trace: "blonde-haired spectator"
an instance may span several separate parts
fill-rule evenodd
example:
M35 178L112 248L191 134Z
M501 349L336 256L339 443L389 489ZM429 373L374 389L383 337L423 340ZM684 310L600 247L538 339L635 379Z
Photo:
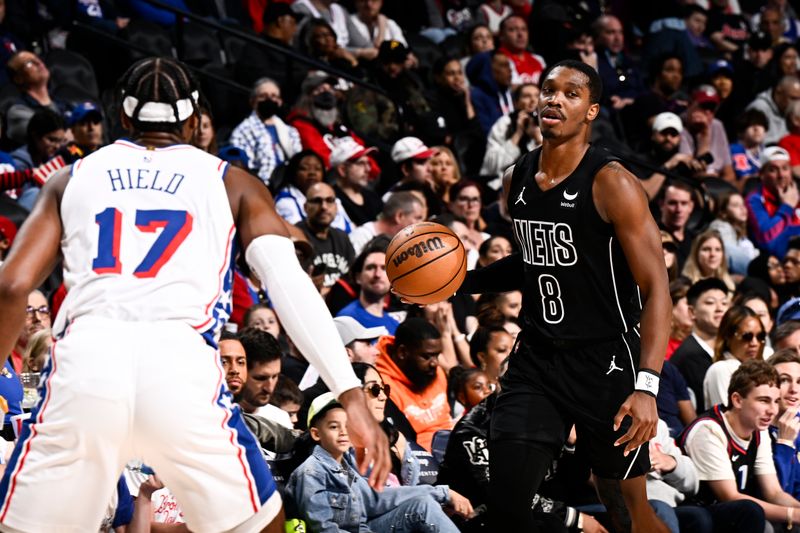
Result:
M32 335L29 339L23 354L23 372L30 372L41 373L49 354L50 347L52 346L52 330L48 328L39 331Z
M715 277L723 281L732 292L736 287L730 275L722 237L716 230L707 230L696 237L693 241L691 251L681 274L688 278L694 283L702 279Z

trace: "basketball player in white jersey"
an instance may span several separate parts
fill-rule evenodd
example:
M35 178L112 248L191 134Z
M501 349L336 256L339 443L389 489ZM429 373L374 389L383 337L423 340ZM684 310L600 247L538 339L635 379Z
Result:
M346 408L351 439L359 446L362 472L371 464L370 485L381 488L389 470L388 443L366 408L364 397L327 309L295 257L294 248L263 184L249 174L187 144L198 124L197 85L182 65L168 59L148 58L132 66L125 75L121 118L131 137L101 149L54 176L42 190L35 207L0 270L0 353L8 355L23 324L26 295L44 281L62 254L67 295L54 324L55 343L43 377L42 400L23 431L0 484L0 531L96 531L107 500L126 461L139 456L158 473L180 502L190 529L196 533L228 531L284 531L281 501L257 445L227 391L216 342L230 311L233 260L238 249L264 284L286 330Z

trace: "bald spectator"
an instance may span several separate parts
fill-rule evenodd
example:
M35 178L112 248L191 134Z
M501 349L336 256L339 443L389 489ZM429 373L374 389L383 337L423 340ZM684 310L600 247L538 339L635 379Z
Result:
M367 187L371 165L369 154L375 151L375 148L366 148L348 136L338 139L331 153L330 162L336 179L334 190L342 206L350 219L357 227L376 219L383 207L383 203L379 195Z
M383 326L390 334L394 334L399 322L387 312L385 306L386 298L389 293L390 285L386 272L386 263L385 244L374 244L367 247L356 259L352 268L352 277L359 287L358 297L339 311L336 317L349 316L353 318L366 328Z
M603 98L614 110L619 110L631 104L638 95L643 93L645 88L640 74L641 68L632 58L625 53L625 38L622 24L618 18L612 15L602 15L593 24L598 63L597 68L603 82Z
M527 83L538 84L541 75L546 66L545 61L542 57L528 51L529 35L526 19L516 15L507 16L499 25L499 50L511 60L512 72L511 86Z
M702 85L692 92L690 105L686 112L684 122L686 126L681 135L680 152L690 155L694 158L705 163L703 170L698 174L703 177L713 176L721 178L731 183L735 182L735 175L732 164L729 142L723 124L715 115L720 103L720 98L715 88L710 85Z
M351 265L355 258L355 254L347 234L343 231L330 226L337 214L337 204L334 189L328 184L322 182L311 185L306 192L306 218L296 224L306 235L314 250L312 274L317 275L324 275L321 292L324 297L338 279L349 271Z
M797 186L791 175L790 157L787 151L780 147L772 146L765 149L762 154L760 171L761 187L747 197L749 232L757 246L780 259L786 254L789 241L792 237L800 235L800 219L796 212L800 197Z
M764 141L766 145L777 143L788 134L785 115L789 105L792 101L800 100L800 80L795 76L785 76L778 81L774 88L768 89L758 94L754 101L748 105L746 109L757 109L765 114L769 122L769 126Z
M25 50L12 55L6 65L9 78L17 88L21 96L13 103L6 113L6 136L15 143L19 145L25 143L28 123L35 113L43 109L48 109L62 116L66 108L65 104L53 98L50 94L48 88L50 73L48 68L36 53Z
M302 150L302 144L298 131L284 122L279 115L283 102L280 88L274 80L265 77L257 80L252 86L249 102L253 112L233 129L230 140L232 145L242 150L246 154L248 169L257 175L265 184L269 184L273 171L287 161L294 155Z
M402 191L391 194L388 198L381 213L375 221L366 223L352 231L348 236L356 254L360 253L366 244L378 235L385 235L391 238L407 225L424 220L424 210L422 202L414 193L407 191Z

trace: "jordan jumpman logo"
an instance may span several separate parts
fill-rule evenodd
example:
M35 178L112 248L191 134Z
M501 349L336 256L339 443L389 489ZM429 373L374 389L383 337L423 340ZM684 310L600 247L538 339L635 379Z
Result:
M612 371L616 370L623 371L623 369L615 364L615 355L612 355L612 359L609 368L605 375L609 375Z
M526 187L524 185L519 195L515 202L514 206L515 205L519 204L520 202L524 205L527 205L523 197L524 192Z

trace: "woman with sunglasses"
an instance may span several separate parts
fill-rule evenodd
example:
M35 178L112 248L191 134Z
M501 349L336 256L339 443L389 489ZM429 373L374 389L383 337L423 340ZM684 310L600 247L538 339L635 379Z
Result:
M728 388L732 374L744 361L754 359L762 359L766 338L766 331L761 321L755 311L743 305L731 306L722 318L715 343L715 349L714 362L708 370L703 383L706 410L717 404L728 404Z
M438 466L432 455L415 442L407 439L404 434L413 434L413 430L408 422L399 410L393 412L391 417L387 418L385 413L391 390L389 385L384 383L380 373L372 364L358 362L352 364L355 374L362 382L368 409L387 434L391 448L392 471L386 485L393 486L401 485L410 486L421 484L434 484L438 474Z

